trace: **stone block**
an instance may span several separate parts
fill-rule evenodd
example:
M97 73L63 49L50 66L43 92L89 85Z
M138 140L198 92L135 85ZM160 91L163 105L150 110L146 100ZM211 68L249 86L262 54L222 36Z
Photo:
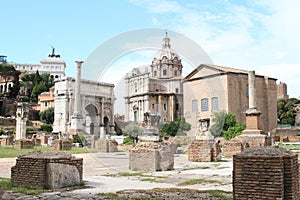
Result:
M76 166L62 163L48 163L47 166L47 177L48 177L46 185L50 188L53 189L64 188L62 187L77 185L81 183L79 170L78 170Z

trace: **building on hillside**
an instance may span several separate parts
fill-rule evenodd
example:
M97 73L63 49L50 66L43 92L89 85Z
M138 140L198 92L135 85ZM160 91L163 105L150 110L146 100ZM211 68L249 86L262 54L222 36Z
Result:
M157 51L152 61L151 65L144 68L134 68L131 72L127 74L125 80L126 84L125 109L126 116L125 117L125 121L133 121L142 123L144 120L144 114L147 112L154 112L160 115L161 119L161 122L167 122L172 121L182 114L183 110L183 99L182 76L182 65L180 57L171 49L170 39L167 34L163 39L162 48Z
M289 97L287 94L287 84L282 82L280 82L277 86L277 99L288 99Z
M213 65L202 64L184 78L183 84L184 94L184 116L187 122L191 123L192 127L190 134L193 135L197 133L197 125L199 120L209 118L211 122L214 112L223 111L234 113L237 120L241 122L245 122L245 112L248 108L248 100L249 96L248 91L248 71ZM260 127L264 132L268 132L277 127L277 90L276 79L257 74L255 75L256 87L256 98L258 110L261 112L260 121Z
M46 73L51 75L50 76L54 79L59 79L65 76L65 72L66 64L60 57L60 55L55 54L55 48L52 48L52 53L48 55L48 57L40 61L40 64L21 64L11 63L15 68L15 69L25 73L28 74L36 73L36 71L39 71L40 74Z
M7 56L1 55L0 56L0 64L3 64L7 62Z
M52 86L48 92L42 92L38 97L38 101L37 106L34 107L35 110L42 112L52 107L54 107L54 92L55 88L53 85L53 88Z
M94 136L99 137L100 133L100 127L104 127L105 133L110 134L114 132L114 120L113 116L114 112L114 85L112 84L93 81L87 80L81 80L80 93L80 102L81 108L80 110L83 118L82 123L83 130L88 134ZM74 113L75 87L75 78L65 77L55 83L54 96L54 102L55 106L54 117L53 132L57 132L66 133L70 131L71 122L71 118Z

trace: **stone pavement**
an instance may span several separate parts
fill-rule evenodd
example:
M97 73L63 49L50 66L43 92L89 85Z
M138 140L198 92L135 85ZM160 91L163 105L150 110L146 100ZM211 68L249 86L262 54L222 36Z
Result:
M189 162L186 154L179 154L174 156L174 170L170 171L144 173L138 176L119 176L120 173L124 172L135 173L128 168L129 156L127 152L116 152L114 153L99 153L77 154L74 156L83 158L83 180L88 188L78 189L72 191L58 192L43 194L38 197L31 197L31 199L104 199L101 197L94 196L99 193L114 193L121 190L140 189L167 188L181 188L203 190L215 190L232 191L232 160L228 159L221 162ZM14 165L14 159L0 159L0 176L10 178L10 167ZM183 186L178 186L178 184L190 179L199 179L203 181L199 184ZM24 195L21 199L27 198ZM152 179L154 181L148 181Z

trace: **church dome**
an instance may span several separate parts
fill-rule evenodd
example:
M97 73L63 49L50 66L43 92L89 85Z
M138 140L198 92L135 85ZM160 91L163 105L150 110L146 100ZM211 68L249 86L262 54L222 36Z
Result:
M171 49L170 41L170 37L169 39L168 35L166 31L166 35L163 39L163 41L162 48L157 51L154 57L154 60L163 60L164 58L164 57L169 60L173 60L175 59L180 60L178 55L175 51Z

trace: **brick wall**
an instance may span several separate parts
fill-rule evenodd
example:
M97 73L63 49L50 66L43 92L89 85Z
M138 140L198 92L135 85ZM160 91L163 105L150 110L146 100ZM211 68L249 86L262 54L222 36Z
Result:
M30 149L34 147L34 141L26 139L20 139L22 140L17 140L15 143L14 148L19 149Z
M236 154L242 152L243 148L242 142L238 142L224 141L222 144L222 155L226 157L231 157Z
M80 174L80 182L82 182L83 164L83 159L74 157L69 154L62 152L33 152L23 155L19 156L16 161L16 165L11 168L11 181L14 186L28 186L32 188L41 189L50 187L48 182L47 173L47 163L59 163L63 164L76 166Z
M233 196L235 200L246 199L251 200L264 199L299 200L299 177L298 156L282 148L270 147L254 147L245 150L241 153L233 156Z
M73 141L72 139L57 139L52 141L52 145L53 149L57 151L66 150L70 150L72 149Z

